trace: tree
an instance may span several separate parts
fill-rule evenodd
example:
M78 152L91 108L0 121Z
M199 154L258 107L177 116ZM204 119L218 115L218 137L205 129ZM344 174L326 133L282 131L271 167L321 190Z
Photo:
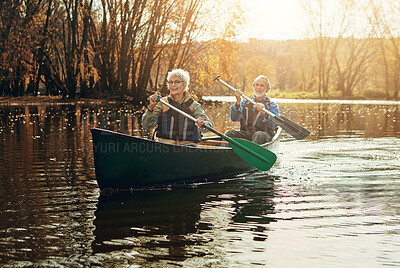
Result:
M342 97L351 97L353 92L355 88L360 82L364 77L368 69L368 65L371 60L373 56L375 51L370 49L371 40L367 38L356 38L353 36L344 39L344 45L342 49L342 53L335 55L335 59L337 76L337 89L342 92Z
M173 67L169 64L169 68L174 68L178 67L187 69L190 72L191 80L190 92L200 97L205 94L222 94L227 89L217 86L217 91L213 91L215 83L212 79L217 75L221 75L226 81L232 81L240 75L237 62L242 45L235 40L239 29L243 23L243 13L240 0L230 1L229 3L221 0L214 0L212 1L204 1L196 16L196 20L191 25L188 37L181 46L183 49L179 56L180 58ZM167 58L174 56L168 54Z
M296 53L292 56L294 57L293 62L294 67L297 69L296 75L296 79L297 85L294 87L299 91L311 92L315 87L317 83L317 75L316 77L317 69L317 64L315 64L316 59L312 55L313 40L304 40L300 43L299 43L296 49Z
M373 28L376 36L379 40L380 56L383 63L384 71L385 81L383 86L385 89L387 99L393 98L396 99L399 97L400 83L400 35L399 24L400 6L397 1L392 1L370 0L367 11L370 24Z
M81 64L85 50L86 50L88 42L89 26L89 19L91 15L93 0L75 0L64 0L64 10L65 12L64 16L65 22L63 26L62 38L63 42L64 57L63 61L65 69L65 83L68 90L68 97L73 100L76 96L78 85L78 80L81 73Z
M332 87L332 76L335 59L337 52L342 41L342 37L349 27L348 16L349 18L351 9L344 8L347 4L346 0L334 1L336 0L303 0L302 4L305 11L309 18L309 22L311 39L314 41L314 48L317 59L318 67L318 93L320 97L324 97L328 96L328 92Z
M364 12L362 12L363 8L360 2L352 1L347 1L343 8L343 12L347 17L346 19L348 27L347 31L344 33L348 36L339 36L342 40L338 49L338 53L334 56L336 67L337 90L341 91L342 97L351 97L355 88L364 78L368 70L369 65L375 54L374 43L371 38L372 32Z
M31 92L34 96L37 96L39 91L39 87L43 70L45 63L45 55L46 43L49 41L48 34L53 5L53 0L49 0L47 3L47 9L45 17L46 18L43 26L41 30L40 29L41 34L39 36L39 43L37 47L33 51L33 61L32 59L33 65L33 75L34 79L29 82L32 87ZM38 22L38 28L40 25Z
M30 72L31 66L32 51L37 44L36 39L39 34L38 31L37 22L40 17L43 4L41 0L34 1L16 0L0 1L0 53L0 93L10 93L14 96L22 96L25 92L25 80Z

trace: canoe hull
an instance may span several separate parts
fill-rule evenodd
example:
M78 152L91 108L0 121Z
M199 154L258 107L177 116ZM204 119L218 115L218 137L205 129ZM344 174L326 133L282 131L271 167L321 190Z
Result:
M169 183L173 183L187 181L194 181L200 179L222 177L250 171L255 169L239 157L229 147L202 148L172 145L101 129L91 129L93 140L94 159L96 176L98 184L101 189L111 188L116 189L123 189L138 188L153 185L165 185ZM276 141L267 145L272 149L276 146Z

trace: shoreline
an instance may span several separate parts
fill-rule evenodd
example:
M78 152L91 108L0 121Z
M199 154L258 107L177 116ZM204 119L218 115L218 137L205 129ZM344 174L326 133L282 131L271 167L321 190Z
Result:
M68 99L64 99L60 96L39 96L5 97L0 97L0 106L8 106L31 105L45 104L50 105L63 105L86 104L95 104L99 105L110 104L121 104L128 103L127 101L112 99L79 98L72 100ZM271 99L278 103L329 103L352 104L356 103L363 104L385 104L400 105L400 100L373 99L357 98L351 98L347 99L337 98L311 99L302 99L298 98L294 99L280 98L275 98L271 97ZM203 96L202 99L205 102L235 102L235 96Z
M55 105L63 105L86 104L115 104L124 103L123 101L115 100L104 99L84 98L77 98L72 100L70 99L64 99L60 96L36 96L38 97L30 96L24 96L20 97L0 97L0 106L7 106L30 105L36 105L40 104Z
M396 100L374 99L367 99L363 98L355 99L354 98L348 99L328 98L330 99L296 99L278 98L270 97L271 100L277 103L296 103L319 104L323 103L332 104L370 104L393 105L400 105L400 100ZM208 102L229 102L233 103L237 100L232 96L203 96L203 101Z

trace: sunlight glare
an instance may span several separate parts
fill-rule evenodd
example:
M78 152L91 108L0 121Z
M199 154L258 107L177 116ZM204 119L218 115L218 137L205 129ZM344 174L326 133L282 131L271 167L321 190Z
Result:
M270 39L276 40L301 39L304 37L306 32L305 27L305 16L301 6L300 0L243 0L243 5L245 9L245 17L247 22L243 30L239 35L240 40L246 41L250 38L271 40Z

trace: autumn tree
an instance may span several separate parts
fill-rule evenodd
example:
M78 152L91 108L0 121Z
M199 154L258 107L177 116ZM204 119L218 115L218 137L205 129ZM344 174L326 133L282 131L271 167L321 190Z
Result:
M371 40L368 38L358 38L351 36L343 39L342 53L338 53L335 57L336 71L337 88L341 93L342 97L349 97L353 96L353 92L356 87L364 78L367 73L368 69L368 63L372 60L375 51L370 48Z
M82 74L81 65L83 58L84 51L87 49L89 29L89 19L90 19L93 0L64 0L64 16L65 22L63 25L62 37L63 43L63 54L64 58L62 62L65 67L65 83L68 90L68 98L74 99L76 96L78 86L79 76Z
M384 85L382 85L385 90L387 99L395 98L396 100L399 96L400 84L400 32L399 28L400 22L399 18L400 12L400 4L396 1L392 1L370 0L368 7L366 9L371 27L373 27L376 37L379 41L380 58L383 66L384 74Z
M346 4L346 0L334 1L336 0L303 0L302 4L305 11L308 16L310 31L310 37L314 42L314 49L317 60L318 67L317 71L318 93L320 97L327 97L329 93L328 92L333 86L332 76L334 70L335 58L342 40L343 35L345 34L349 26L348 17L350 16L351 10L343 8Z
M297 71L295 75L295 79L296 83L295 89L298 91L308 92L312 92L316 88L317 82L317 64L315 64L315 58L312 54L313 40L304 40L298 44L296 51L294 55L293 64Z
M344 34L347 36L339 36L342 40L338 52L334 56L336 68L336 74L337 88L341 93L342 97L351 97L355 88L356 88L365 77L367 73L369 65L375 54L374 43L372 39L372 33L371 28L368 24L364 12L362 12L363 8L360 2L351 0L348 0L343 7L343 13L347 16L348 28Z
M49 38L49 33L52 29L50 23L51 17L53 14L54 7L53 0L44 1L43 9L44 13L44 20L36 22L40 33L37 40L38 44L33 50L32 71L32 76L30 77L28 93L32 93L34 96L38 96L40 83L42 81L48 86L46 88L48 89L52 87L48 83L52 78L49 77L48 74L46 67L49 67L49 60L46 60L46 51L49 47L49 42L53 39ZM42 80L42 76L43 73L47 79ZM49 91L46 92L49 93Z
M238 61L240 51L243 45L236 40L237 35L244 22L243 11L240 0L227 2L222 0L213 0L211 1L205 1L196 25L205 30L195 39L199 40L188 50L190 56L184 65L176 65L179 66L186 66L186 69L190 71L192 81L191 92L198 96L207 95L217 95L229 91L214 81L213 78L220 74L224 80L231 83L240 77L241 73Z
M103 0L100 12L95 13L101 19L101 23L96 24L93 16L90 35L90 41L94 56L93 63L94 68L98 70L98 86L104 94L113 94L122 97L129 95L136 104L143 103L152 90L166 92L165 80L167 72L175 68L185 68L188 62L194 61L196 54L204 48L204 43L197 41L207 29L206 20L207 13L205 11L207 1L197 0L163 0L157 1L143 0L129 1Z
M25 93L26 77L31 73L32 57L32 52L37 45L36 39L39 35L37 23L39 21L44 2L42 1L11 0L9 1L0 1L0 64L0 94L11 94L14 96L21 96Z
M264 41L255 39L251 39L244 45L239 54L238 68L239 70L239 76L236 82L239 88L246 91L248 95L252 95L254 93L252 88L252 84L254 80L258 75L262 74L268 76L270 80L273 87L276 87L276 63L275 65L276 53L271 51L274 46L271 41Z

